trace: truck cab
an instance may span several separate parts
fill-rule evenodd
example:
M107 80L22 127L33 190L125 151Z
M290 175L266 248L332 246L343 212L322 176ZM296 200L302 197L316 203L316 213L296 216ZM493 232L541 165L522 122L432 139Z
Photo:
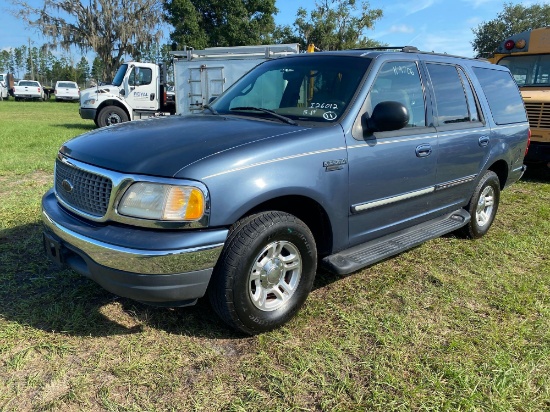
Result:
M138 119L146 118L157 115L166 109L168 115L174 109L167 105L164 93L164 86L165 82L161 80L161 66L153 63L129 62L121 65L111 84L93 87L82 91L80 102L80 114L83 119L93 119L97 126L101 127Z

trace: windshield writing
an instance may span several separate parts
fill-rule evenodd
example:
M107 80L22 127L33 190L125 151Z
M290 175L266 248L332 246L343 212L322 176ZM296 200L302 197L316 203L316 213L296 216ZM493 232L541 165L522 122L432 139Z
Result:
M314 56L305 56L275 59L262 64L250 72L218 98L212 105L215 110L221 114L235 114L239 107L238 114L273 119L274 115L268 116L267 111L286 117L284 119L320 122L333 122L338 120L344 113L356 91L371 61L369 58L348 56L322 55Z

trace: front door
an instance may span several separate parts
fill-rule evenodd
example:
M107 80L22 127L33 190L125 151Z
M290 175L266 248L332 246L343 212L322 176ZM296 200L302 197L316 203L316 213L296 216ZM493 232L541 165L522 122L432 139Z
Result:
M157 101L158 101L156 80L153 79L153 72L151 68L145 67L133 66L125 82L125 99L128 105L134 110L157 110Z
M435 183L438 149L436 129L427 126L425 98L418 63L413 61L390 61L382 65L370 90L360 115L364 113L370 115L377 104L383 101L398 101L406 107L409 113L409 123L405 128L396 131L369 133L364 129L361 134L347 137L350 187L350 213L349 226L350 246L352 246L413 225L427 219Z

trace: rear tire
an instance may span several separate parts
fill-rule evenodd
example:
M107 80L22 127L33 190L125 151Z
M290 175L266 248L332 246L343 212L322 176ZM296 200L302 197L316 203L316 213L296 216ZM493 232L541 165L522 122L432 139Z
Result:
M234 328L251 335L271 330L282 325L291 319L304 303L312 287L316 272L317 256L315 242L310 230L305 224L293 215L276 211L269 211L250 216L234 224L213 273L208 292L209 299L214 310L226 324Z
M497 175L491 171L487 171L480 180L466 209L469 213L471 217L470 222L463 229L463 234L471 238L480 238L486 234L491 226L497 213L500 197L500 182Z

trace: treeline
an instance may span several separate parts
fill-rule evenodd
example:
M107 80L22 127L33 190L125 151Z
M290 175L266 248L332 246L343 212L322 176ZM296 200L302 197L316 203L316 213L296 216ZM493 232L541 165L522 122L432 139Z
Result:
M43 48L22 46L8 50L0 51L0 71L12 73L16 79L31 79L40 81L43 85L52 86L59 80L68 80L77 82L79 85L86 86L90 79L93 78L90 66L86 58L83 55L78 61L70 55L64 55L58 56L51 51Z

